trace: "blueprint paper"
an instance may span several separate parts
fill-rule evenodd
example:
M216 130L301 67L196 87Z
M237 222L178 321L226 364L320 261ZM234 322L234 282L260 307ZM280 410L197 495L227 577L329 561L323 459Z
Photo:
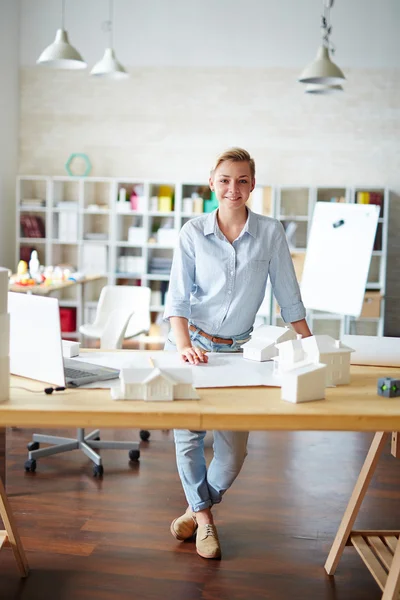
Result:
M172 368L182 366L192 370L194 387L199 388L233 387L266 386L281 387L280 375L274 373L274 361L258 362L244 359L242 353L207 353L209 363L192 366L183 362L177 352L166 352L162 351L146 352L135 351L135 352L123 351L125 352L103 352L85 353L72 360L80 361L120 369L126 367L134 367L143 368L150 367L150 356L156 368ZM89 388L119 388L119 379L97 382L83 386Z

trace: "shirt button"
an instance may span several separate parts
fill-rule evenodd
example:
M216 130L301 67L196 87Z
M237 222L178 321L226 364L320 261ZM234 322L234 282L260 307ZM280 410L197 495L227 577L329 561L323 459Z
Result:
M231 294L233 292L230 290L228 290L228 294Z
M230 274L232 277L234 275L234 271L231 271Z

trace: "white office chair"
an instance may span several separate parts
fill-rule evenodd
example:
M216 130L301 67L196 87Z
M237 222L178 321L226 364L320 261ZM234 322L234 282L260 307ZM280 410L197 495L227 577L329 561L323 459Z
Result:
M90 338L101 339L101 348L118 348L122 347L123 340L134 337L142 333L147 333L150 328L150 301L151 291L149 287L139 286L104 286L101 292L94 322L82 325L79 330L82 335ZM115 338L117 330L121 333L128 315L131 315L126 324L125 329L120 340Z
M131 286L105 286L101 293L95 321L92 325L84 325L80 328L81 332L90 337L100 338L100 347L104 350L121 349L125 337L132 337L148 330L150 326L150 288ZM33 434L32 442L28 444L28 459L25 463L25 470L33 472L36 470L36 459L76 449L80 449L94 462L93 473L95 477L103 475L104 471L101 457L94 449L128 449L130 461L138 461L140 456L139 443L128 441L101 441L98 429L85 436L84 428L77 428L77 438L64 438L42 434ZM147 441L151 434L145 430L140 430L140 436L143 441ZM44 448L40 448L40 442L54 445Z

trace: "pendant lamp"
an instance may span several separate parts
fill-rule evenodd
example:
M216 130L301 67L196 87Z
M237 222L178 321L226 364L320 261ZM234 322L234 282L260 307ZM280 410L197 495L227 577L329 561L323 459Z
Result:
M105 24L109 34L109 45L105 50L103 57L100 61L95 64L90 73L91 76L107 79L125 79L129 76L122 64L117 60L113 46L113 0L109 0L109 19Z
M305 93L317 95L326 95L343 91L343 87L340 85L313 84L312 84L306 84L305 89Z
M65 0L62 0L62 14L61 29L57 30L54 42L43 51L37 61L37 64L58 69L69 69L73 70L86 68L88 66L78 51L69 43L68 34L64 27L65 17Z
M299 82L307 84L321 84L331 86L340 85L345 79L343 72L331 59L330 54L334 52L334 48L330 41L330 36L332 29L330 22L330 10L333 5L334 0L324 0L324 13L322 16L322 22L321 26L322 32L322 43L318 50L315 60L304 69L299 78Z

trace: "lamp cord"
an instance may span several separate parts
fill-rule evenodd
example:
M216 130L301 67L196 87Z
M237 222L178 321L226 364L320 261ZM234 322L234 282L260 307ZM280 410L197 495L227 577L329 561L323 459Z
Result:
M62 19L61 23L62 27L62 30L65 30L65 0L62 0Z
M335 46L331 43L330 37L332 30L332 26L330 22L330 10L333 6L334 0L323 0L323 13L321 19L322 37L324 44L333 55L335 51Z
M113 49L113 0L109 0L109 38L110 42L109 47Z

